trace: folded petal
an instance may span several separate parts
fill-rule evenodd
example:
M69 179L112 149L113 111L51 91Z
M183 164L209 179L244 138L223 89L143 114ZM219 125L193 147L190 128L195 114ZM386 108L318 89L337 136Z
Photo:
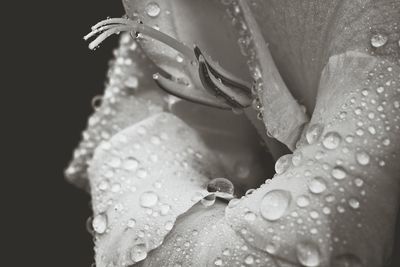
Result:
M76 185L87 189L88 185L87 174L87 169L93 154L94 149L103 141L107 141L116 133L121 130L154 114L161 112L166 103L162 100L163 94L152 81L151 76L154 71L154 66L143 56L140 48L127 33L121 37L120 47L114 52L115 58L111 63L108 75L108 82L103 95L94 98L94 104L95 111L89 119L87 128L82 134L82 140L74 153L73 159L65 173L68 180Z
M207 149L198 135L184 123L171 114L161 113L116 133L107 144L103 144L97 148L89 170L89 175L91 186L94 217L93 225L96 233L96 260L97 266L106 266L111 263L118 266L123 266L143 260L149 251L157 247L162 243L165 236L172 228L175 223L176 218L208 194L206 187L210 178L225 176L218 168L218 161ZM96 229L99 222L101 227Z

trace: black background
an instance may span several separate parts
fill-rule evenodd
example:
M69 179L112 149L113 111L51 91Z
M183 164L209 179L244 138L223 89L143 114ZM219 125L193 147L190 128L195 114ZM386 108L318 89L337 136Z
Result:
M49 266L88 267L93 261L93 246L92 239L85 226L86 220L91 214L89 206L90 196L64 181L63 171L71 158L73 150L79 142L81 133L92 110L90 103L93 96L103 92L108 63L117 44L118 37L111 38L94 52L87 48L88 43L81 39L96 22L107 17L118 17L124 14L121 0L71 0L66 1L16 2L7 4L2 8L3 20L1 87L2 141L2 169L1 202L2 210L0 217L2 231L0 238L2 244L0 266Z
M3 6L1 50L1 106L2 162L0 172L1 183L0 241L2 245L0 262L0 266L87 267L93 262L93 245L90 234L86 230L85 221L91 214L89 206L90 196L64 181L63 171L71 158L73 150L80 140L80 134L85 127L87 119L92 110L90 103L92 97L103 92L108 62L112 55L112 49L116 47L118 38L110 38L94 52L89 50L82 37L90 31L90 26L107 17L123 16L124 12L121 1L111 0L71 0L67 1L16 2Z

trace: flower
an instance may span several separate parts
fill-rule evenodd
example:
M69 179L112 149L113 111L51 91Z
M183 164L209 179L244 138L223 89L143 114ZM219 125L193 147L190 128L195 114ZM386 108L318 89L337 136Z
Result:
M112 32L123 31L134 33L138 42L131 40L128 34L122 36L102 103L91 119L83 141L76 153L76 159L67 172L70 179L84 181L88 172L95 216L96 242L96 262L98 266L124 266L136 263L147 266L381 266L389 256L398 205L398 167L400 104L400 34L396 19L400 6L397 1L289 1L136 1L124 1L129 19L112 19L96 25L89 36L104 31L91 45L95 46ZM164 94L157 87L184 99L218 108L232 108L235 113L201 106ZM270 178L273 157L279 157L275 164L276 176L264 182L249 177ZM221 177L229 178L234 183L236 196L240 197L247 188L255 188L239 199L231 194L231 184ZM267 143L272 156L267 154L260 141ZM252 80L253 86L251 96L245 84ZM150 83L153 73L160 73L154 77L158 85ZM282 141L294 154L277 142L273 138ZM251 98L255 109L247 108Z

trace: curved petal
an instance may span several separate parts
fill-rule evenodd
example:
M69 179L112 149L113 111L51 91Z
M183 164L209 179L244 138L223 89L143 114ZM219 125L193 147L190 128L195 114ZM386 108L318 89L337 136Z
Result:
M101 145L97 148L89 170L94 216L93 225L95 229L99 221L103 222L96 236L96 260L97 266L107 266L111 263L118 266L123 266L143 260L149 251L157 247L162 243L165 236L172 228L177 217L183 213L208 194L206 186L210 178L225 176L218 168L218 161L210 154L197 134L181 121L171 114L161 113L125 129L113 136L110 140L108 145Z
M228 220L232 226L251 246L277 256L308 266L331 266L338 261L347 264L365 266L383 266L390 257L396 217L399 205L400 184L398 178L398 153L400 146L398 121L400 117L400 94L398 88L400 80L400 67L389 61L379 60L374 57L358 52L348 52L331 58L322 75L319 97L310 128L307 132L301 146L296 150L288 167L285 171L247 197L243 198L235 207L227 210ZM254 214L253 220L246 220L246 215L250 212ZM242 229L248 230L243 234ZM384 77L378 78L381 73Z
M87 128L82 134L82 140L79 145L75 150L72 161L65 172L66 178L71 182L78 186L88 189L87 170L94 151L100 142L109 140L114 134L123 129L152 115L162 111L165 105L163 98L163 94L152 81L151 76L154 71L154 67L142 54L136 42L132 40L128 34L124 34L121 39L120 46L114 53L115 57L110 66L108 74L108 82L103 95L94 98L94 104L95 111L89 119Z

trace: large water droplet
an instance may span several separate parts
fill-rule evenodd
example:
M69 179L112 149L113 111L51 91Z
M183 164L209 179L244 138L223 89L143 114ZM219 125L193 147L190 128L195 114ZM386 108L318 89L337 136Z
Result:
M356 158L357 162L361 165L368 165L370 161L370 157L368 153L364 151L361 151L356 153Z
M317 194L321 193L326 190L327 186L325 180L321 177L314 177L308 184L309 190L313 193Z
M322 124L312 124L308 129L306 133L306 137L307 141L309 144L313 144L318 141L323 131L323 127L324 128Z
M102 234L106 232L108 221L107 223L107 218L106 214L100 213L93 218L92 225L93 230L98 234Z
M288 208L290 204L291 200L291 196L290 192L282 190L273 190L265 194L261 202L260 209L260 211L261 215L267 220L273 221L277 220L282 217Z
M144 260L147 256L147 248L145 244L144 243L140 243L135 245L134 245L131 251L131 255L130 253L131 258L134 262L138 262Z
M146 14L151 17L157 17L160 13L161 10L159 6L156 2L151 2L146 5L145 10Z
M331 264L331 267L363 267L363 265L358 257L352 254L342 254L344 255L340 255L334 258Z
M328 132L324 137L324 138L322 142L323 146L328 149L336 149L339 145L341 141L341 136L336 132Z
M303 265L309 267L315 267L319 265L320 263L320 256L318 248L315 244L310 241L300 242L296 247L298 261Z
M289 154L281 156L276 162L275 165L275 170L277 174L281 174L285 172L289 167L291 163L292 155L290 154Z
M158 200L158 196L155 192L151 191L146 191L148 192L144 192L140 197L140 202L141 206L148 208L153 206L157 204Z
M376 48L382 47L383 46L387 43L388 39L388 37L386 35L378 33L373 35L370 40L372 46Z
M214 178L207 184L207 188L208 192L220 192L230 194L232 195L234 192L234 186L232 183L232 182L225 178Z

